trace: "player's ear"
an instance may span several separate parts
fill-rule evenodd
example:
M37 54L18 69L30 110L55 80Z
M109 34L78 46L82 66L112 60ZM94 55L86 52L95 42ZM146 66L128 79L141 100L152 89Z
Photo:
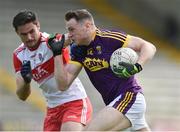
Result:
M18 28L17 26L17 30L15 29L16 34L19 35Z
M88 30L91 26L93 24L91 22L87 20L86 22L85 20L85 25Z

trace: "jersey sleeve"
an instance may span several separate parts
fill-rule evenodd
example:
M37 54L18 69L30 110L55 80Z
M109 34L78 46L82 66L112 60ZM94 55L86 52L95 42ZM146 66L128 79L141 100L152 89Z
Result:
M121 46L123 47L127 47L127 46L129 42L129 39L132 37L130 35L126 35L126 38L123 45Z
M13 53L13 64L15 72L16 72L20 71L22 64L22 62L20 61L15 53Z
M127 45L127 36L129 35L124 32L120 31L112 31L106 34L110 34L109 35L112 39L111 38L112 44L116 44L115 43L119 45L119 47L126 47Z

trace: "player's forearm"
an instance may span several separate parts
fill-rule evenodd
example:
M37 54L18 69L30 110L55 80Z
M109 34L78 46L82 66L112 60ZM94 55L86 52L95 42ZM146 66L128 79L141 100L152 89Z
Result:
M58 88L59 90L63 91L67 89L68 89L68 83L67 76L68 76L64 65L63 62L62 55L58 55L60 56L56 56L54 59L55 66L54 69L54 74Z
M141 38L134 36L129 35L128 38L129 38L128 41L128 45L126 45L130 48L131 48L136 51L139 52L139 57L137 63L141 64L142 67L147 61L148 61L153 58L154 55L156 51L156 47L151 43Z
M143 66L146 62L152 59L156 52L156 47L152 44L148 42L145 42L145 44L143 44L140 50L140 52L138 62L140 64Z
M17 88L16 93L19 98L20 99L24 101L27 99L31 92L30 83L29 84L25 83L23 79L19 78L16 79L16 84Z

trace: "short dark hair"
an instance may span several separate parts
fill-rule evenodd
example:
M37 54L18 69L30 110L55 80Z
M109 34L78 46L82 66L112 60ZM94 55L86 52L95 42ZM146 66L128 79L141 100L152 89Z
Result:
M76 10L72 11L72 10L67 12L65 15L65 20L68 21L73 18L77 21L81 21L85 19L88 19L93 20L93 18L90 12L89 12L85 9L80 9Z
M25 25L26 23L33 22L37 20L37 17L35 13L31 11L27 10L23 10L19 12L13 19L13 23L12 24L16 31L17 31L18 26Z

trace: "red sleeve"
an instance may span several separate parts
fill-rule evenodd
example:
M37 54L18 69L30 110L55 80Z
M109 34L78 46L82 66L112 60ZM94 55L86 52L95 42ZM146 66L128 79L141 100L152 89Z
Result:
M14 52L13 55L13 63L15 72L16 72L20 71L22 63L21 62L18 58Z
M69 51L68 48L63 48L65 49L62 49L63 60L64 64L67 64L68 63L70 59L69 55Z

